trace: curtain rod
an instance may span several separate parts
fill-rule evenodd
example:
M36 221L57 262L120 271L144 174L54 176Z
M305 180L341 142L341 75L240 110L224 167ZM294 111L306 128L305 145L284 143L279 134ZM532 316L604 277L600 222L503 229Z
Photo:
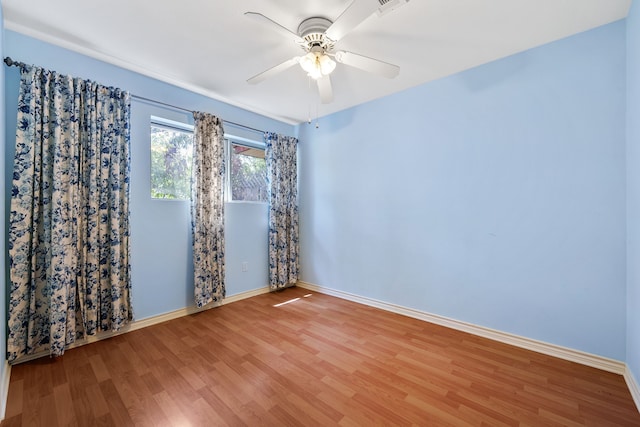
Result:
M155 104L164 106L181 111L189 113L193 113L193 111L186 108L167 103L161 101L155 100L137 95L131 95L131 97L143 101L149 102ZM265 133L265 131L244 125L227 120L223 120L224 123L259 133Z
M182 111L193 114L193 110L188 109L160 101L132 94L132 98L144 101ZM224 123L259 133L265 134L265 131L244 125L227 120L223 120ZM27 65L23 62L15 61L9 57L4 57L4 63L8 66L24 67Z

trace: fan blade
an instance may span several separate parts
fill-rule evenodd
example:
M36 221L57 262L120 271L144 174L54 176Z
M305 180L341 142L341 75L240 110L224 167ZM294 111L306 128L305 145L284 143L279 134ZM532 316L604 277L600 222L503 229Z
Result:
M247 82L250 84L257 84L272 76L285 70L300 62L300 57L294 57L290 59L269 69L254 76L248 79Z
M333 94L330 76L327 75L317 79L317 83L321 101L324 105L333 101Z
M395 78L399 73L400 68L395 65L354 53L345 51L337 51L334 56L336 61L362 70L388 78Z
M371 15L379 8L380 4L379 0L353 0L352 2L325 32L325 35L335 42L339 40L356 27L363 21Z
M259 13L253 12L245 12L244 15L254 20L262 23L266 25L288 38L296 42L300 43L304 43L304 40L300 36L278 23L263 15Z

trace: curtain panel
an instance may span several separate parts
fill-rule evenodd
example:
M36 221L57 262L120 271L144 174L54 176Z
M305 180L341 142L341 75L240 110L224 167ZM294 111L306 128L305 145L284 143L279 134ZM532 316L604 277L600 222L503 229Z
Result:
M222 120L210 114L194 111L194 151L193 156L191 213L193 244L194 284L194 295L196 306L201 307L209 303L222 300L225 296L225 243L224 232L225 172L224 133Z
M54 356L63 354L65 347L76 340L101 331L116 331L132 320L129 245L129 145L130 96L128 92L30 66L22 66L19 98L8 237L10 285L7 356L11 362L24 355L47 351Z
M276 290L293 285L298 281L299 263L298 257L299 247L297 185L297 148L298 140L293 137L284 136L273 133L266 133L264 137L266 146L267 184L268 188L269 216L268 220L269 228L268 242L269 248L269 285L271 290Z

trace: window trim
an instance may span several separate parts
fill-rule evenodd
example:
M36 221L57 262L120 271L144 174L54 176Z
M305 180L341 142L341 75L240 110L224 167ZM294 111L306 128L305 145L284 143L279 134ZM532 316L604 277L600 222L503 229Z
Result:
M162 127L171 130L181 131L183 132L194 133L194 125L186 123L168 119L161 117L152 115L150 118L150 126Z

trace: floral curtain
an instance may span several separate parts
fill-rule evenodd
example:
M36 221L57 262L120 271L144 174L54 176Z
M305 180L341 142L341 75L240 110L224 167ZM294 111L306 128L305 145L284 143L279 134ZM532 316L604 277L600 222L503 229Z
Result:
M225 177L224 132L221 120L211 114L194 112L194 143L191 212L193 244L194 282L194 296L197 307L201 307L211 302L220 301L225 295L225 250L224 227L224 199Z
M129 250L129 138L130 96L127 92L30 66L22 65L18 110L15 154L9 220L9 252L10 286L7 354L10 362L21 356L48 350L52 356L62 355L66 345L88 334L92 335L99 331L118 330L132 319Z
M271 290L276 290L293 285L297 282L299 269L298 260L299 243L298 238L297 170L297 139L272 133L265 133L268 195L269 205L269 234L268 238L269 250L269 284Z

